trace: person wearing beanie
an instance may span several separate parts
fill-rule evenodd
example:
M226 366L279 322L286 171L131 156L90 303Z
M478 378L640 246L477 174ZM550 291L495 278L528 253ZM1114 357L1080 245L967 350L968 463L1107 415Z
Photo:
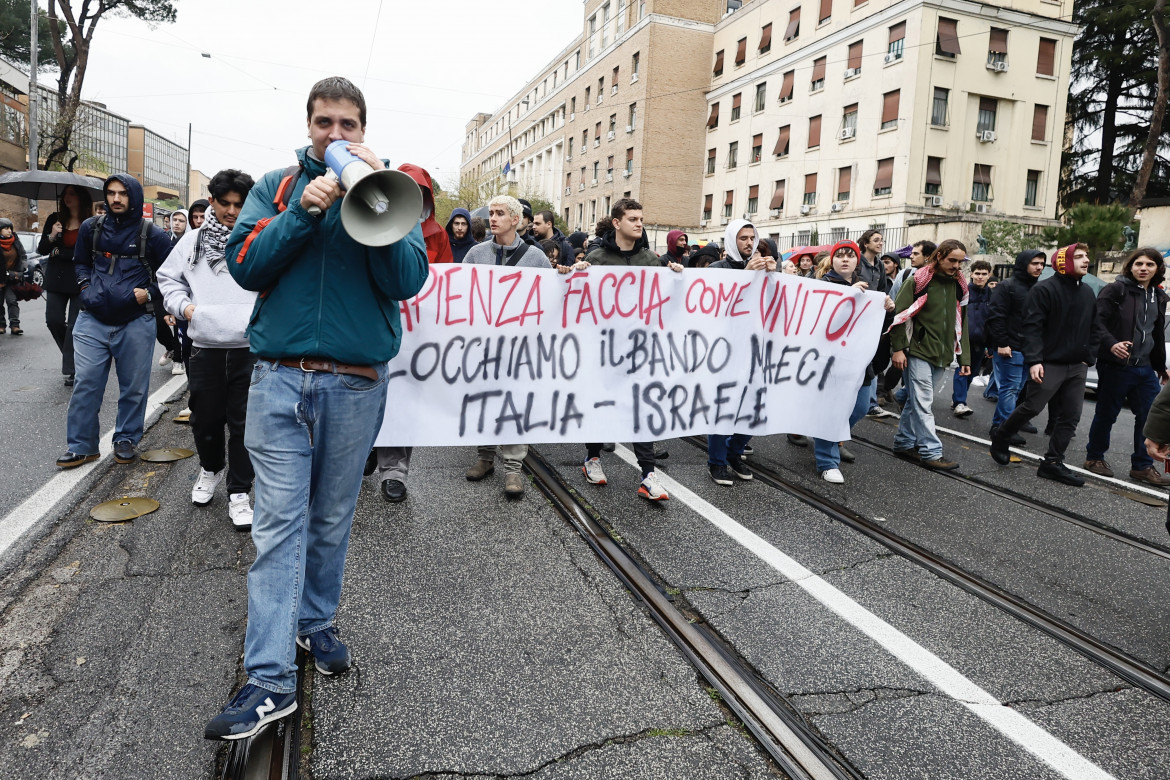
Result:
M1101 335L1096 323L1097 308L1094 293L1082 280L1090 265L1089 246L1080 243L1060 248L1052 257L1053 276L1036 283L1028 295L1022 331L1024 361L1028 368L1028 380L1020 402L992 439L990 451L997 464L1006 465L1010 462L1009 447L1013 436L1028 422L1047 406L1053 425L1046 454L1037 471L1037 476L1077 487L1084 486L1084 479L1072 472L1064 463L1064 456L1081 417L1088 366L1096 362Z
M454 263L462 263L465 256L472 246L477 243L472 235L471 226L471 216L469 210L462 208L456 208L452 212L445 227L453 257Z
M534 215L530 201L521 198L517 200L521 204L522 214L521 219L517 231L518 236L527 244L539 249L538 243L539 239L534 234L532 227Z
M208 199L201 199L194 200L188 208L188 224L190 229L193 230L200 228L204 223L206 216L206 212L210 205Z
M893 366L902 371L907 399L894 440L894 454L934 470L956 470L959 463L943 459L942 444L937 435L932 407L934 396L953 360L957 360L962 376L970 375L970 353L967 323L968 285L959 268L966 256L966 246L954 239L947 239L940 244L924 266L918 269L901 288L895 302L895 315L889 330Z
M1133 448L1129 478L1158 487L1165 487L1170 481L1157 470L1144 444L1142 431L1160 384L1169 381L1164 337L1166 305L1170 298L1160 287L1165 277L1164 257L1155 248L1142 248L1133 252L1127 260L1119 277L1100 291L1096 299L1098 321L1101 328L1101 342L1098 353L1098 384L1094 417L1090 428L1085 469L1112 478L1113 473L1104 458L1109 446L1111 430L1123 405L1134 412Z

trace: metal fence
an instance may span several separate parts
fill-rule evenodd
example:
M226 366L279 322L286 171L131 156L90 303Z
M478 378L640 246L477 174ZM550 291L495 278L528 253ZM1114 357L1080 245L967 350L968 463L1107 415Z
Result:
M775 241L781 253L797 247L813 245L824 245L846 240L857 241L869 228L854 230L849 230L842 228L832 228L824 232L805 230L787 234L770 233L767 237ZM885 251L895 251L908 245L912 238L907 227L885 228L879 226L877 229L882 233Z

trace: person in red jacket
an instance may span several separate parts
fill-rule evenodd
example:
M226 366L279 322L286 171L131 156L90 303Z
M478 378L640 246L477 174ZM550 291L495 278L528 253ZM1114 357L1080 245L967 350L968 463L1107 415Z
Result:
M423 195L423 210L420 221L427 249L429 263L453 263L454 258L446 231L437 221L434 214L433 180L429 173L422 167L407 163L399 166L399 170L409 175L419 185Z

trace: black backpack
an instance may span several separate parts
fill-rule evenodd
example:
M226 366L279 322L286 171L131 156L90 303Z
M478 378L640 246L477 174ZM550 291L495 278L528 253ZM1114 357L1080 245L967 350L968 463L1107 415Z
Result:
M151 284L157 284L155 272L145 258L147 239L152 222L143 217L141 224L138 245L138 260L148 273ZM102 214L95 217L90 235L91 251L95 269L97 268L97 261L99 257L110 258L110 271L112 272L114 259L122 255L114 255L108 252L99 252L96 247L96 240L107 214ZM148 300L145 305L146 312L153 315L155 311L153 300Z

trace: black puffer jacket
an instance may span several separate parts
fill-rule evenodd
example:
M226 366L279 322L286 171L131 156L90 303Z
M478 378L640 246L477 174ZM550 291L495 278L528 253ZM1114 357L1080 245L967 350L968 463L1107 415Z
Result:
M998 284L992 292L984 330L987 348L992 349L1008 347L1014 351L1024 351L1023 321L1028 294L1036 283L1037 279L1028 273L1028 267L1034 257L1046 255L1041 250L1025 250L1017 255L1012 276Z

